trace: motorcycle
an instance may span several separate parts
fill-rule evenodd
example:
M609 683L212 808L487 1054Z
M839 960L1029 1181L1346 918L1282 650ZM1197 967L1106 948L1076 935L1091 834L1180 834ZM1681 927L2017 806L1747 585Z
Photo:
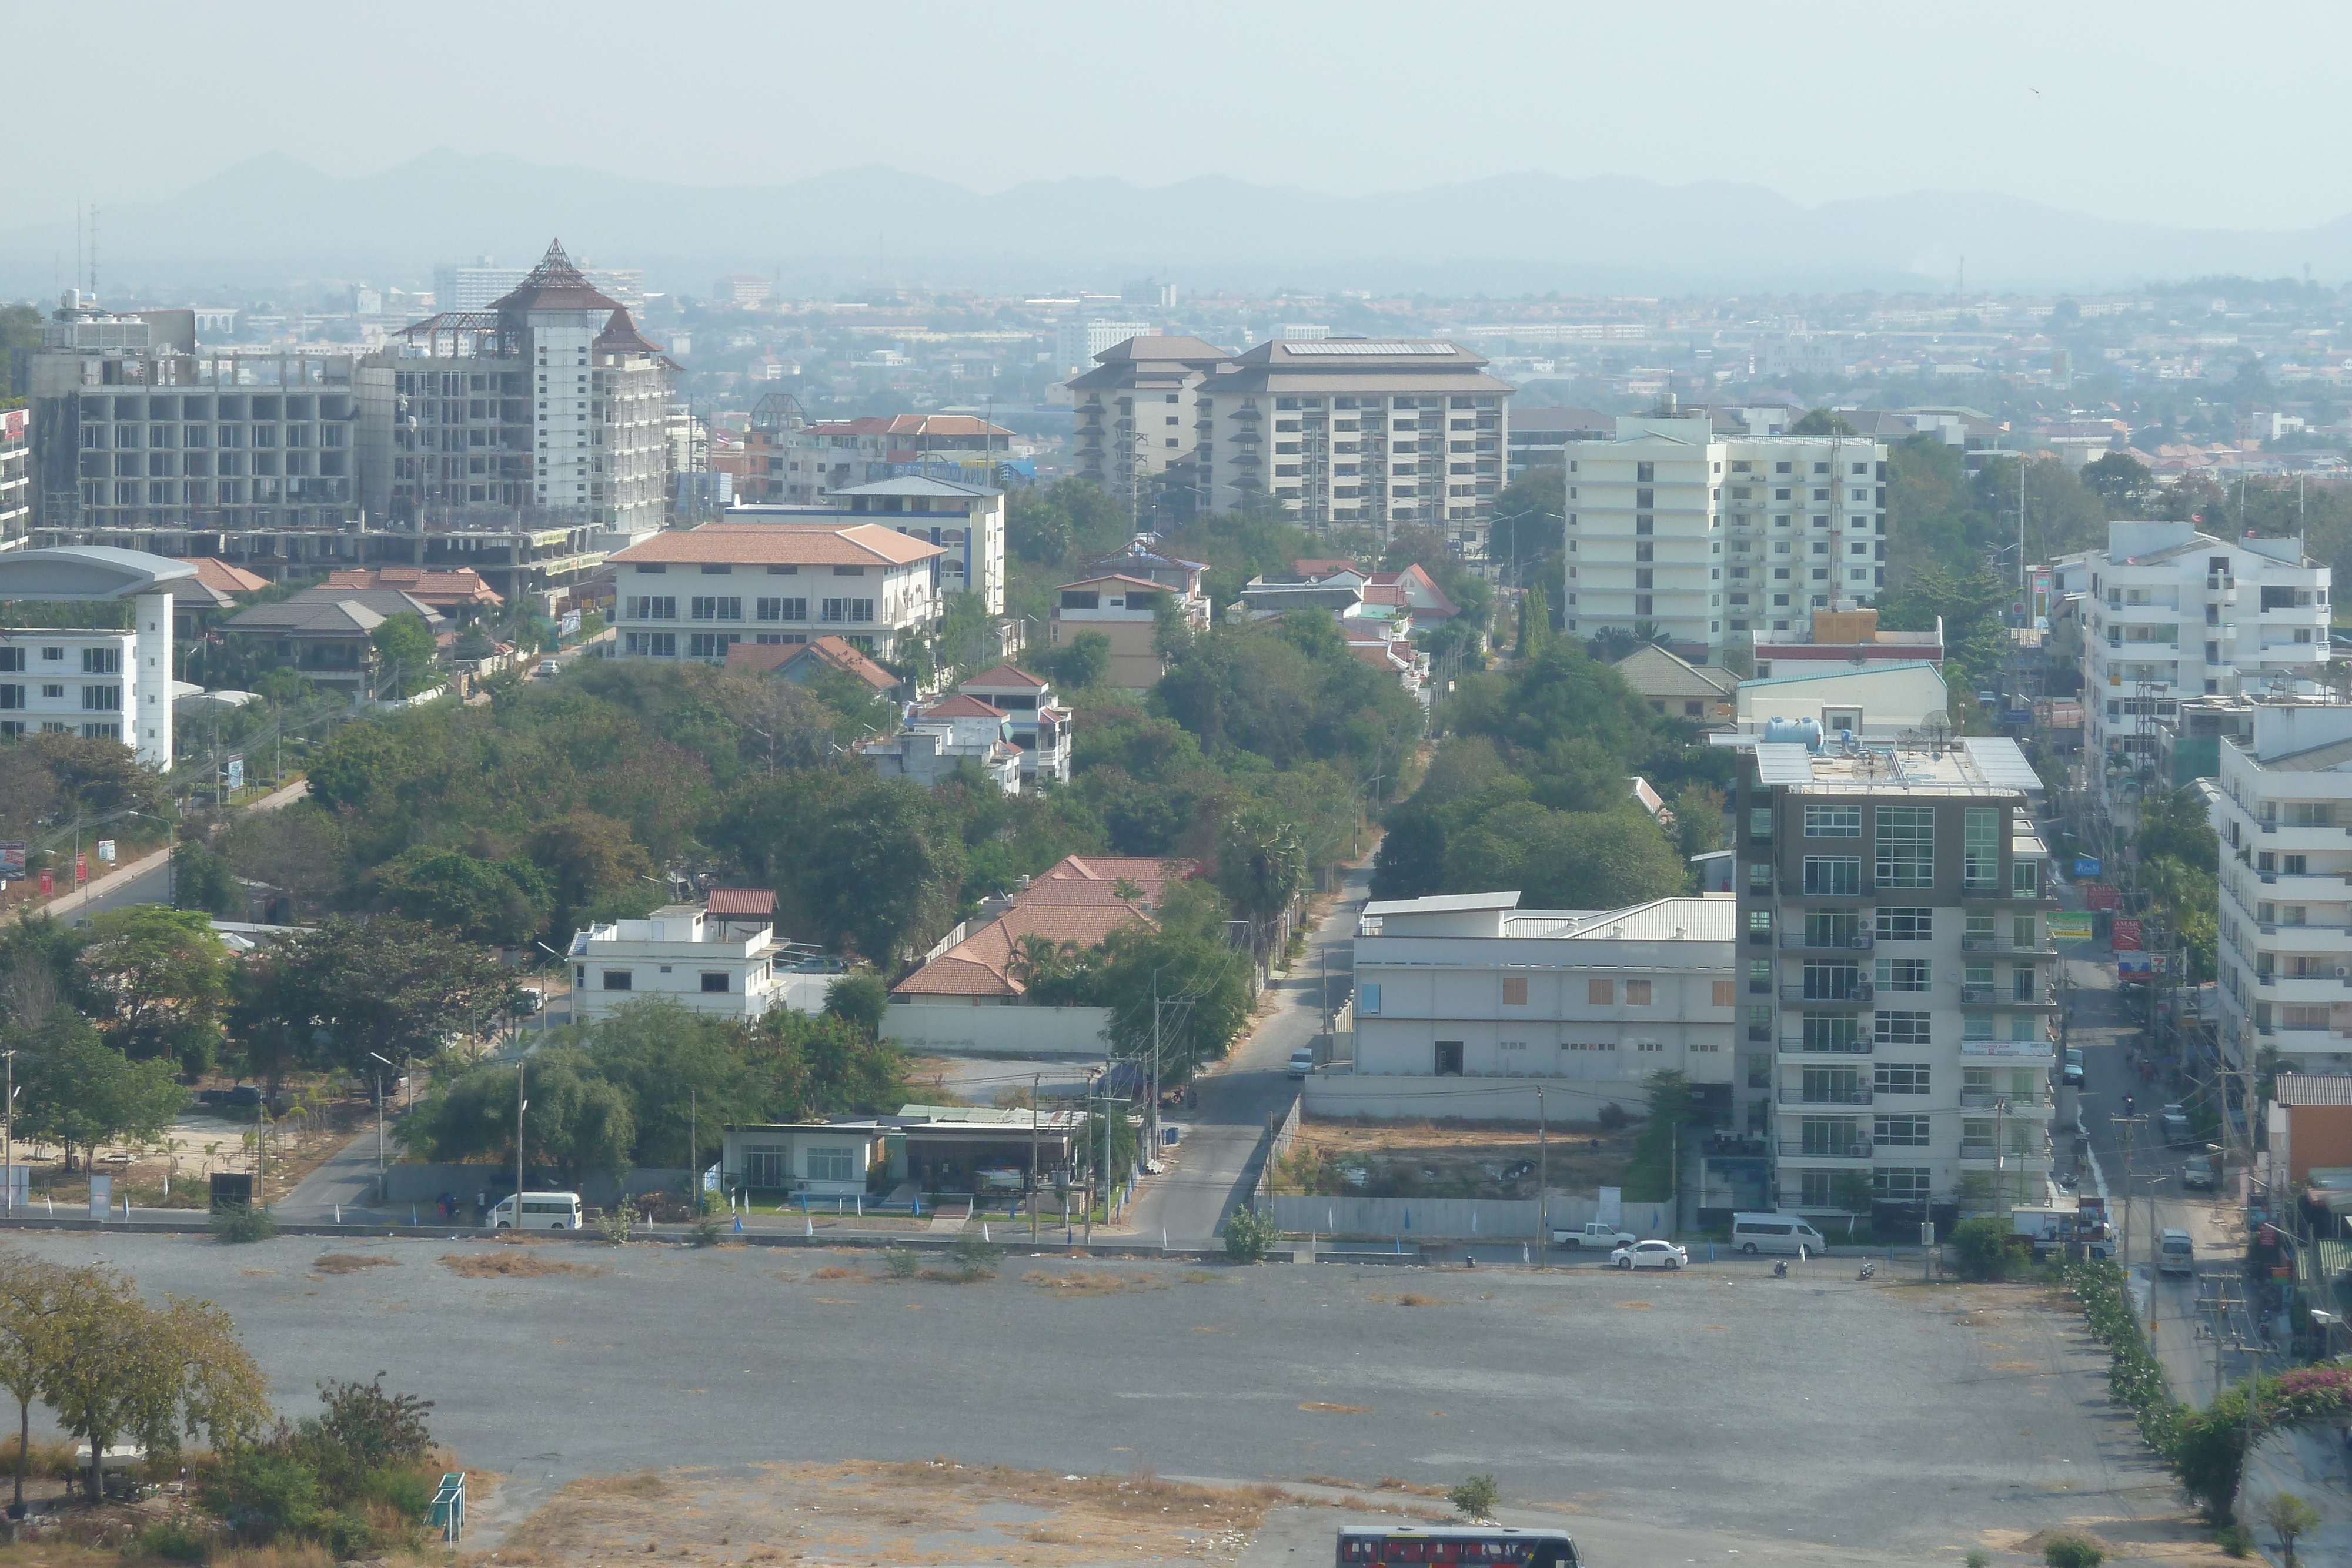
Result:
M1773 1266L1773 1277L1784 1279L1788 1276L1789 1268L1786 1260L1776 1260Z
M1866 1281L1874 1278L1874 1262L1866 1260L1861 1264L1858 1275L1858 1280Z

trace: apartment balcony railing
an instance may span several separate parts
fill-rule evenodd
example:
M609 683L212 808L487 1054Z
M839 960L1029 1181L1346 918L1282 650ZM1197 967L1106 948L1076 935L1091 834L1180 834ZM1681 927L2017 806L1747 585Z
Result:
M1842 1095L1832 1092L1783 1087L1778 1092L1778 1103L1784 1105L1819 1106L1825 1109L1859 1106L1866 1106L1872 1103L1872 1089L1865 1085L1850 1090Z
M1991 1108L2004 1103L2012 1111L2049 1109L2052 1102L2044 1090L2024 1092L1963 1088L1959 1103L1965 1108Z
M1866 1055L1874 1053L1874 1042L1867 1038L1833 1043L1809 1043L1802 1034L1780 1036L1778 1049L1780 1052L1813 1055Z
M1814 941L1802 930L1784 930L1780 935L1780 946L1783 948L1829 951L1837 950L1871 950L1874 944L1874 933L1863 932L1842 941L1831 940Z
M1859 1139L1842 1144L1821 1144L1802 1139L1782 1139L1778 1141L1780 1153L1784 1156L1801 1156L1813 1159L1849 1160L1866 1162L1872 1158L1872 1143L1867 1139Z
M1874 987L1870 981L1858 981L1842 988L1784 982L1780 988L1780 998L1784 1002L1825 1007L1867 1007L1873 1003Z

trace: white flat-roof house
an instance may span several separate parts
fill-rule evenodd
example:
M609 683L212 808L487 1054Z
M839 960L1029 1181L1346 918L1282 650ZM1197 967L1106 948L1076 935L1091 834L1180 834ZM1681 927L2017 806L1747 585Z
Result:
M705 905L667 905L644 919L625 919L590 926L574 934L568 956L572 968L574 1023L595 1022L631 1002L659 996L691 1009L750 1021L783 1004L782 984L773 967L778 951L771 925L773 894L761 890L714 890Z
M0 601L95 602L131 600L131 628L30 628L0 632L0 736L50 732L118 740L132 747L139 763L162 770L173 766L173 586L195 580L196 568L185 562L134 550L96 545L10 550L0 556Z
M1536 1086L1547 1088L1546 1114L1560 1121L1590 1121L1610 1102L1638 1111L1645 1104L1646 1078L1662 1068L1681 1071L1727 1104L1736 1051L1735 902L1727 898L1676 897L1607 911L1522 911L1515 891L1377 902L1368 904L1353 952L1356 979L1354 1079L1328 1086L1331 1095L1370 1095L1368 1078L1480 1079L1524 1102L1523 1113L1487 1108L1474 1113L1535 1115ZM1442 1096L1467 1086L1427 1084L1418 1103L1402 1094L1387 1114L1449 1114Z

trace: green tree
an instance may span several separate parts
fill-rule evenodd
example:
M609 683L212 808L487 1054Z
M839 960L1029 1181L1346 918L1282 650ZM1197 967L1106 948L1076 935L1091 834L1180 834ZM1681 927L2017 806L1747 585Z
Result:
M1235 812L1226 820L1219 842L1216 874L1217 886L1235 914L1253 922L1253 929L1277 917L1305 884L1306 857L1295 827L1268 808L1256 805Z
M1813 408L1788 425L1788 434L1791 435L1832 436L1857 436L1860 433L1843 414L1826 408Z
M858 971L836 979L827 987L823 1009L827 1015L843 1019L873 1039L880 1036L888 1002L888 989L880 976L870 971Z
M393 694L403 697L425 690L436 683L433 668L437 652L435 635L422 616L404 612L385 619L370 635L371 643L387 675L391 677Z
M1634 1153L1623 1177L1624 1195L1629 1200L1657 1203L1674 1202L1679 1193L1678 1158L1689 1149L1688 1127L1694 1118L1691 1082L1683 1071L1668 1069L1650 1072L1645 1082L1646 1116L1636 1136Z
M447 933L394 915L364 923L333 916L247 957L239 971L231 1009L232 1031L256 1075L272 1082L296 1065L332 1066L364 1072L377 1054L398 1064L436 1055L454 1039L477 1034L518 1009L514 973L480 948Z
M1197 881L1171 884L1151 924L1139 922L1113 930L1092 962L1090 999L1111 1009L1107 1033L1118 1055L1148 1059L1157 1044L1162 1083L1183 1082L1199 1064L1223 1057L1249 1018L1248 960L1223 940L1223 909L1213 890ZM1155 997L1160 998L1158 1033L1154 1030Z
M1958 1268L1966 1279L1995 1281L2005 1278L2011 1258L2010 1242L2011 1227L2001 1215L1981 1215L1962 1220L1954 1227L1950 1238Z
M2276 1538L2286 1568L2294 1568L2298 1561L2296 1543L2300 1538L2316 1530L2321 1522L2321 1516L2316 1509L2304 1498L2293 1492L2280 1491L2267 1500L2262 1512L2263 1521Z
M567 937L589 915L642 916L667 889L655 883L653 861L625 823L583 807L538 825L527 841L525 852L551 880L548 925L555 936Z
M581 1043L597 1075L622 1092L632 1131L631 1161L639 1166L702 1169L707 1151L716 1149L724 1126L769 1119L778 1095L775 1067L747 1048L747 1033L737 1024L689 1010L664 998L627 1003L581 1038Z
M454 849L421 847L406 852L376 870L373 878L381 901L409 920L450 930L468 942L509 946L528 944L545 928L551 896L551 879L532 862L522 859L484 860Z
M53 1357L52 1346L60 1315L72 1301L72 1275L64 1267L18 1253L0 1254L0 1384L19 1406L19 1442L14 1478L14 1504L21 1509L29 1462L29 1410L39 1397L43 1375Z
M1067 643L1057 647L1036 650L1030 655L1032 664L1063 688L1075 691L1094 687L1108 672L1111 643L1106 634L1094 632L1078 632Z
M2128 516L2155 496L2158 488L2149 469L2127 452L2109 452L2084 465L2080 480L2119 515Z
M125 1140L145 1144L160 1137L187 1101L187 1092L173 1081L171 1062L160 1060L135 1062L105 1043L87 1021L62 1006L34 1029L11 1029L10 1046L19 1051L15 1075L21 1092L16 1124L18 1135L54 1140L62 1145L69 1170L76 1145L88 1151L100 1145Z
M577 1048L551 1046L525 1058L524 1166L538 1163L572 1186L591 1174L615 1175L630 1166L637 1134L628 1094L604 1076L593 1057ZM505 1166L515 1161L517 1077L514 1064L486 1064L463 1073L411 1113L418 1138L436 1161L486 1160Z
M90 981L87 993L104 1001L99 1022L107 1043L132 1059L172 1056L193 1073L209 1066L217 1049L232 962L230 952L203 913L137 904L95 916L80 961Z
M228 918L243 918L246 913L246 900L228 862L196 837L182 839L173 848L170 876L175 907Z

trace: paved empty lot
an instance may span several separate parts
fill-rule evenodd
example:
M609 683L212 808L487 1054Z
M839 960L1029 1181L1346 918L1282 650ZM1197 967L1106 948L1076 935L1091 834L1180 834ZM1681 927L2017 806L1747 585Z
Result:
M1491 1471L1509 1501L1790 1540L1934 1554L1997 1530L2174 1511L2167 1487L2104 1396L2104 1364L2071 1316L2023 1291L1855 1281L1843 1260L1782 1281L1744 1260L1670 1275L1317 1266L1234 1269L1006 1257L999 1278L976 1285L887 1280L871 1256L780 1249L600 1248L402 1239L333 1246L301 1237L231 1249L196 1239L26 1233L24 1248L60 1260L101 1260L133 1272L146 1290L207 1296L232 1310L289 1410L305 1407L317 1380L373 1374L436 1401L434 1429L469 1462L514 1478L509 1507L528 1506L572 1477L650 1466L941 1457L1072 1472L1135 1469L1211 1477L1444 1482ZM530 1259L597 1272L465 1278L444 1257ZM312 1270L329 1249L394 1260L352 1274Z

